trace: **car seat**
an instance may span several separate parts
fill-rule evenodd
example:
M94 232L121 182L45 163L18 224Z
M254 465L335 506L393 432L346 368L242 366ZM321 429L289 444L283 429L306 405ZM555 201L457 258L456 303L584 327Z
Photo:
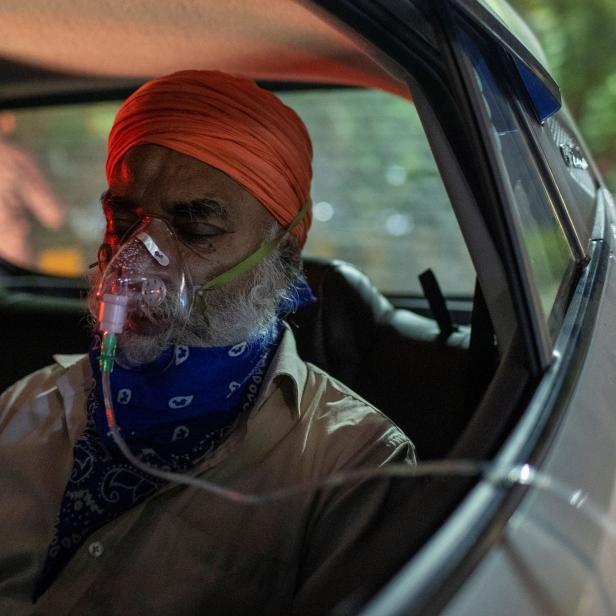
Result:
M404 430L414 442L420 459L433 459L445 456L463 429L472 411L467 404L469 365L468 359L469 329L462 328L444 337L435 321L404 309L397 309L373 286L367 277L351 265L343 261L309 258L304 261L305 275L318 300L286 318L294 331L300 356L305 360L315 364L350 387L386 414Z

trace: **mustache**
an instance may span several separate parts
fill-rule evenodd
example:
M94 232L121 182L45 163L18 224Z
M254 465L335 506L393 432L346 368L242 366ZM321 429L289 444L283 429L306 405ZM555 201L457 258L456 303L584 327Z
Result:
M135 315L141 318L145 318L153 322L174 320L179 322L189 320L194 302L194 289L187 289L181 293L175 289L173 284L163 280L167 289L164 299L155 303L149 302L145 299L133 302L129 305L128 316ZM89 288L86 298L86 304L91 317L96 320L99 308L99 290L104 274L99 270L89 270L86 276Z
M191 315L192 300L187 307L186 300L175 294L165 296L164 300L156 305L152 305L145 302L140 302L129 314L131 313L144 318L154 323L161 322L175 321L180 322L189 320Z
M277 308L282 299L289 299L293 291L293 283L301 273L300 259L290 259L280 253L275 252L243 276L221 287L208 290L196 297L198 287L188 288L188 305L182 303L182 299L177 293L171 292L157 305L142 305L138 311L133 313L135 318L146 319L152 324L152 333L139 332L139 326L133 332L129 327L118 339L119 357L123 357L128 365L142 364L153 360L170 345L181 345L207 347L231 345L249 339L265 328L278 314ZM103 274L98 270L90 270L87 277L91 287L87 299L92 329L97 330L98 297L97 293Z

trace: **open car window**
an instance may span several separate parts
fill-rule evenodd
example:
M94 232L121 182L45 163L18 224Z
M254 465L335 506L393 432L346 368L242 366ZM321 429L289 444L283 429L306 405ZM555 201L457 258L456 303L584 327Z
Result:
M451 206L435 164L414 106L405 99L378 91L349 88L324 89L284 91L279 96L304 119L314 144L313 224L304 253L308 256L338 258L351 262L367 274L379 289L393 295L421 295L418 275L429 267L434 271L446 296L473 296L474 271ZM0 200L5 228L11 229L14 243L0 247L0 256L22 267L51 274L79 277L96 255L104 224L98 197L106 187L104 175L106 139L118 102L101 102L2 112L6 128L0 151L3 167L8 170L0 187Z

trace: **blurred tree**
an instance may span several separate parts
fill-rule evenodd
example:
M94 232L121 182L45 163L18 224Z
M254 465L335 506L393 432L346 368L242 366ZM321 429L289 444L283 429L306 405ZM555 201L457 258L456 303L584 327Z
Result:
M582 133L612 190L616 188L616 2L612 0L549 0L509 0L512 5L530 25L541 41L549 60L553 75L560 86L566 103L579 125Z

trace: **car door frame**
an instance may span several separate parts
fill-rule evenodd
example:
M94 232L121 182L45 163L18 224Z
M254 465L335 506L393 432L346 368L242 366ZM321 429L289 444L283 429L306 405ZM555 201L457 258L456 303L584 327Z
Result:
M552 345L546 327L537 318L538 311L536 294L528 278L528 266L524 261L522 246L502 196L507 194L502 181L502 169L491 165L468 190L478 197L474 213L469 214L473 198L463 199L466 213L456 212L460 219L470 218L484 227L496 247L507 275L515 311L524 341L531 384L524 405L524 415L501 451L500 461L512 465L525 461L538 465L549 448L564 415L596 326L596 318L606 278L607 251L601 241L587 250L575 242L576 229L568 229L567 238L578 261L577 280L558 339ZM498 486L486 480L479 482L433 539L365 610L365 614L434 612L443 607L460 587L502 533L515 509L531 489L520 485ZM489 158L490 140L486 133L485 119L476 116L477 100L468 104L478 94L470 87L468 67L460 66L459 50L450 46L455 9L477 3L451 0L435 3L433 15L442 35L441 44L447 60L448 71L464 120L475 128L463 137L472 143L471 153L479 160ZM404 65L404 52L399 39L405 40L399 28L386 29L392 34L387 42L378 33L386 28L373 26L378 18L393 21L393 15L404 16L404 2L389 2L386 13L383 4L375 1L369 9L359 0L351 9L348 2L324 2L320 3L398 62ZM438 162L439 152L455 151L442 135L435 135L427 130ZM421 116L425 120L430 103L422 88L411 88ZM457 188L464 188L460 174L453 173L443 179ZM597 224L601 225L607 206L598 194ZM489 205L498 212L491 218L485 213ZM465 230L461 221L463 233L470 245L474 241ZM565 226L574 224L570 217L563 216ZM489 32L490 24L483 23L484 30ZM459 161L463 172L465 162ZM558 190L552 184L548 190Z

